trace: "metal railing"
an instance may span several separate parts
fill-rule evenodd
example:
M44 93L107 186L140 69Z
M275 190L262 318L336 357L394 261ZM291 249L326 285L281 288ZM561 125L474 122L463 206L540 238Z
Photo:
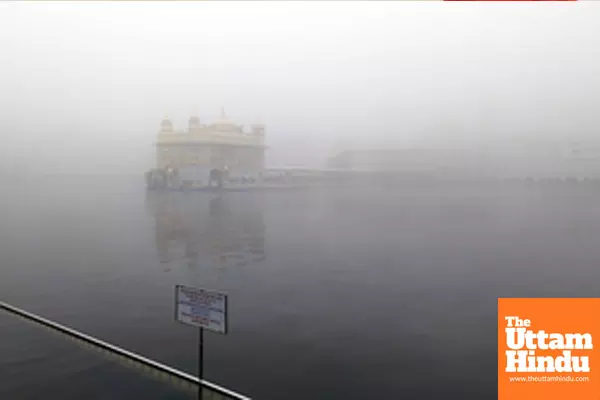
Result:
M168 366L130 351L111 344L47 319L1 301L0 302L0 308L12 314L16 315L25 319L66 335L71 338L76 339L94 347L112 354L131 362L137 363L154 371L182 381L197 388L200 384L205 388L203 398L214 400L250 400L250 398L205 380L200 381L197 377Z

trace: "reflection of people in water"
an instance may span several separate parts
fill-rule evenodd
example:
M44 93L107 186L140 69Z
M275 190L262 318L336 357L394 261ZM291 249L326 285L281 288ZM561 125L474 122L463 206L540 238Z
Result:
M158 257L161 263L185 262L189 267L214 264L224 267L231 265L247 265L262 261L265 256L264 245L265 229L261 212L244 203L234 208L225 196L216 197L207 202L199 197L187 197L179 193L152 193L155 198L149 199L148 203L156 220L156 247ZM178 248L177 244L183 246Z
M216 216L224 214L225 208L225 201L223 198L223 196L219 195L219 196L212 198L209 203L209 212L210 216Z

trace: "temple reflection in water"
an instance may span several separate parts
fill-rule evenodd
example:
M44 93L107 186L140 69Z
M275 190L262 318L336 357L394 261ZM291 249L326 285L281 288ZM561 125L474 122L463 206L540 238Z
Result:
M199 265L220 267L241 266L260 262L265 259L265 227L260 207L257 202L223 196L198 195L173 192L148 192L146 200L148 211L155 217L155 235L157 255L162 264L186 264L192 268Z

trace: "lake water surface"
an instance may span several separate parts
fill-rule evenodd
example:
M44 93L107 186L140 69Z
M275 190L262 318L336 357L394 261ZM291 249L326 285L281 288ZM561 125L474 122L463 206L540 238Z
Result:
M216 289L229 293L229 335L205 334L205 378L257 399L408 399L441 398L483 399L496 397L496 306L498 297L598 296L600 292L600 187L558 184L533 187L517 184L442 185L424 184L384 189L372 187L213 195L206 193L146 193L141 178L62 178L32 179L0 189L0 299L186 371L196 373L197 330L173 322L174 286L180 284ZM192 396L84 350L58 336L0 312L0 399L133 399L184 399Z

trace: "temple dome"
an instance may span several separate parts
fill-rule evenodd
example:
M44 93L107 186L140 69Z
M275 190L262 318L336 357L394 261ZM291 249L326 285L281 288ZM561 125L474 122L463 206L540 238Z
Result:
M168 117L164 117L161 123L161 127L166 128L172 128L173 126L172 122Z
M228 118L225 113L223 106L221 109L221 114L219 118L214 122L215 125L219 125L238 126L230 120Z

